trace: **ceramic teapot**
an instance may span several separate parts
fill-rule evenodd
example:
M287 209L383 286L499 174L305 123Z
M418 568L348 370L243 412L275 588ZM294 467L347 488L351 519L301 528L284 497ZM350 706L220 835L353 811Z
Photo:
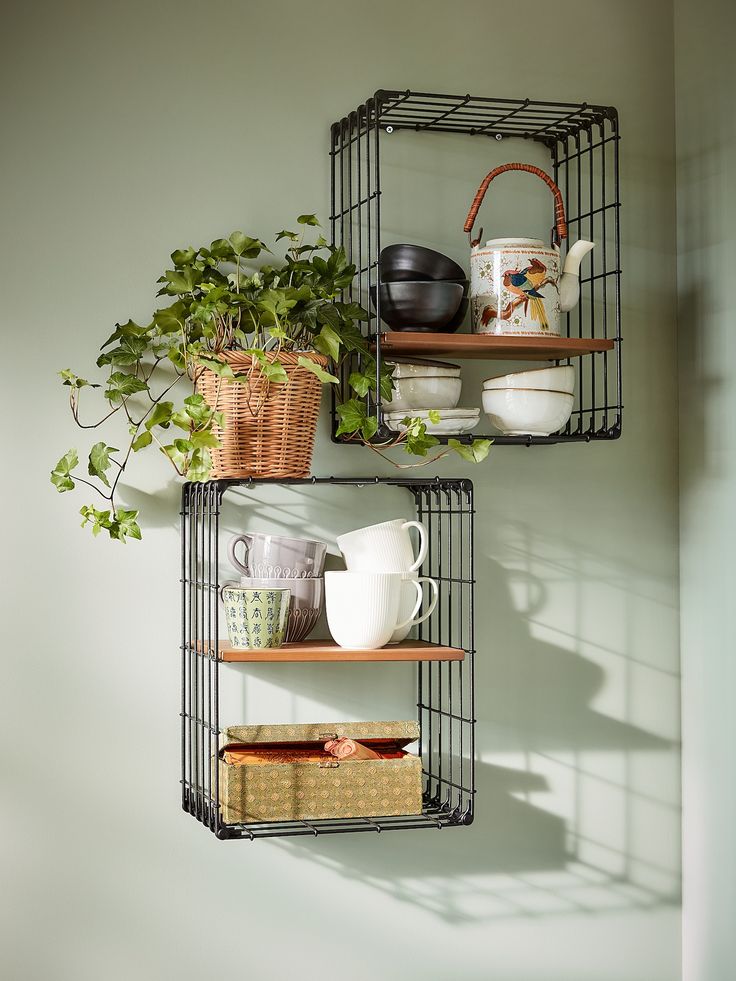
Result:
M580 296L579 273L582 258L594 248L594 243L581 240L569 248L560 276L560 241L568 236L562 192L549 175L536 166L520 163L509 163L493 169L483 180L473 201L464 226L471 243L470 283L471 323L473 332L500 335L534 336L539 335L560 336L560 311L566 312L576 305ZM507 171L524 171L540 177L553 192L555 217L550 246L540 240L525 238L491 239L481 244L483 229L475 240L472 231L477 214L489 185L494 178Z

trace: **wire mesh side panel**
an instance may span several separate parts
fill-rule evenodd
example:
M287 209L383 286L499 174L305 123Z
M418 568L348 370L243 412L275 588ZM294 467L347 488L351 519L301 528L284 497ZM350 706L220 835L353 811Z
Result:
M333 125L331 131L331 213L330 218L332 243L344 247L348 260L356 266L356 279L350 292L350 299L360 304L369 314L369 321L361 326L370 338L376 338L380 323L380 297L378 289L378 257L380 253L380 182L379 107L375 99L369 99L356 110ZM344 360L340 374L340 383L332 389L333 420L336 405L356 396L347 383L351 372L362 367L360 356L353 355ZM369 392L364 398L370 414L376 411L376 399ZM376 387L380 376L380 349L377 353Z
M467 824L472 821L475 789L475 746L474 666L475 648L473 606L474 588L474 516L472 483L467 480L428 486L415 492L419 520L424 523L428 534L429 548L421 572L439 583L439 600L435 612L420 628L420 639L463 649L466 655L462 661L420 662L418 669L418 702L423 770L425 781L424 798L427 809L450 815L454 821Z
M181 778L183 808L217 834L220 829L219 807L219 776L217 767L212 765L217 756L219 732L219 664L217 658L218 616L218 536L220 493L217 482L186 484L182 493L181 526L181 550L182 624L181 645L182 667L181 702Z
M595 248L584 258L580 272L580 301L574 309L563 316L563 332L569 337L614 339L614 350L564 362L576 368L575 402L571 418L564 431L566 438L607 439L620 436L622 423L620 290L621 267L620 263L619 130L618 115L613 108L602 110L582 125L555 137L550 143L554 177L565 198L569 243L582 238L595 243Z

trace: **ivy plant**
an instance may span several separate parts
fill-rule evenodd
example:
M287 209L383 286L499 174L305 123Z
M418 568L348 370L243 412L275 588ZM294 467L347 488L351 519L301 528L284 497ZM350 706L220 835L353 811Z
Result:
M67 450L50 473L58 492L68 492L80 484L95 490L103 506L86 505L81 509L82 525L90 525L94 536L103 531L118 541L141 538L137 511L123 509L117 498L118 485L133 456L151 446L164 455L178 475L195 482L208 479L212 466L211 450L220 445L215 431L225 429L225 416L195 391L198 374L207 368L224 378L249 386L251 374L237 373L220 355L234 349L251 355L254 368L266 378L267 387L287 383L287 374L279 359L280 352L305 353L297 362L327 384L338 384L336 372L346 357L361 365L349 375L348 384L355 395L338 405L339 432L383 455L386 449L400 444L412 456L425 458L438 442L421 419L407 417L403 433L376 446L377 422L368 405L380 385L382 399L391 398L392 367L382 364L380 372L360 325L369 315L359 304L341 299L348 294L357 272L341 247L331 246L319 232L311 245L304 242L306 228L320 226L314 215L304 214L296 218L300 231L280 230L274 241L287 243L284 259L275 259L272 250L261 240L237 231L202 248L179 248L171 254L171 266L159 279L158 296L169 302L157 309L148 323L120 322L102 345L96 364L108 373L104 384L93 383L65 368L59 375L69 391L69 403L75 423L84 430L116 425L116 439L126 438L122 449L99 440L87 451L86 472L76 449ZM452 440L437 456L403 466L421 465L453 451L473 463L486 457L491 442L478 439L469 445ZM82 392L98 389L105 407L97 420L88 423L81 414ZM327 357L330 371L305 355L315 351Z

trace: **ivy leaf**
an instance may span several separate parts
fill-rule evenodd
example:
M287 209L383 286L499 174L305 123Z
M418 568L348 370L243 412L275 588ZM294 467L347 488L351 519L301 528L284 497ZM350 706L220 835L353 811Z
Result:
M133 452L137 452L144 448L152 443L153 437L150 431L144 431L131 443Z
M83 519L80 526L84 527L88 523L92 523L92 532L95 537L104 529L110 530L112 526L111 510L102 511L92 506L83 506L80 510Z
M341 337L329 324L325 323L322 327L319 334L314 338L314 347L321 353L326 355L334 362L338 362L341 343Z
M269 251L263 242L245 235L239 231L235 231L229 237L228 241L232 248L235 255L240 257L255 258L263 251Z
M209 253L213 258L223 261L235 258L232 246L227 240L221 238L211 242Z
M211 455L207 449L201 448L196 448L192 454L186 474L187 479L194 481L204 481L209 478L212 467L212 460Z
M164 277L166 284L162 291L171 295L191 294L195 288L202 280L202 272L196 269L192 266L186 266L181 269L175 270L169 270L165 272Z
M280 384L288 382L288 376L284 367L279 361L265 361L261 366L261 370L269 382Z
M51 472L50 479L60 493L74 489L75 485L70 473L75 469L79 461L76 449L70 449L58 462L55 467Z
M311 214L303 214L297 217L297 221L299 224L313 226L321 227L319 222L315 215Z
M316 362L301 355L298 359L298 364L315 375L321 382L339 384L339 379L335 376L324 369Z
M431 423L436 424L441 421L441 416L439 411L435 409L428 410L428 418Z
M139 392L146 391L148 388L147 384L133 375L122 372L114 372L109 376L105 393L105 398L112 403L116 403L121 402L123 398Z
M203 430L191 432L190 438L190 442L195 449L214 448L220 447L220 442L211 431Z
M384 401L391 401L393 394L393 377L392 375L393 369L389 367L388 371L384 371L384 367L382 364L381 379L381 399Z
M168 354L168 358L171 362L179 371L184 372L186 369L186 361L183 353L180 347L176 346L169 349Z
M92 532L95 537L103 530L107 530L111 539L126 543L126 537L141 539L141 532L137 523L138 511L117 508L113 516L110 510L99 510L92 506L83 506L80 510L83 519L82 524L83 528L87 523L92 523Z
M361 397L365 397L371 389L375 387L375 379L370 377L366 372L356 372L351 373L348 380L351 388Z
M235 378L234 373L230 365L225 362L200 356L196 359L198 364L212 371L222 378L226 378L231 380Z
M367 321L369 318L369 314L363 307L356 303L336 303L335 306L340 312L344 318L351 320Z
M187 455L183 453L173 444L170 444L162 447L162 450L179 472L183 471L187 462Z
M359 432L366 441L370 441L377 431L378 421L376 416L368 414L365 402L356 397L336 406L336 411L340 420L336 435L344 433L351 434Z
M118 452L117 448L107 445L103 442L97 442L91 449L89 454L88 473L92 476L99 478L106 486L110 486L106 473L112 463L110 457L112 453Z
M116 324L115 330L101 346L101 351L112 343L120 340L125 337L141 336L147 333L149 328L140 325L130 320L124 324Z
M58 373L62 379L65 386L71 387L77 390L83 387L87 387L100 388L98 384L91 383L85 379L78 376L68 369L64 369Z
M364 440L369 441L375 434L378 427L378 419L374 416L367 416L362 425L361 430Z
M185 412L188 417L196 423L203 423L209 420L212 414L212 410L201 394L197 393L184 399Z
M127 536L138 540L142 538L141 531L136 519L139 513L137 510L125 510L119 507L115 513L115 518L110 528L110 537L119 540L124 544Z
M175 250L171 255L171 259L175 266L179 267L190 264L195 258L197 254L196 250L192 247L182 250Z
M153 427L157 425L164 429L169 427L174 407L172 401L162 401L155 405L145 422L146 429L150 431Z
M120 345L111 351L100 355L96 363L100 367L106 364L112 364L122 366L131 366L137 363L145 353L149 346L148 338L132 336L126 336L121 339Z
M336 435L345 434L352 434L356 432L361 431L368 418L365 403L356 398L354 398L336 406L336 411L340 420Z
M436 437L426 432L426 427L425 423L421 418L417 417L412 418L405 417L402 424L406 426L405 433L406 440L404 444L406 451L413 455L422 456L426 456L429 449L438 445L439 441Z
M475 440L470 444L464 444L455 439L448 439L448 446L462 458L467 461L473 463L477 463L481 462L488 456L493 440L489 440L485 439Z
M292 241L298 241L299 237L299 233L283 229L275 235L275 241L279 241L284 238L288 238Z
M165 334L178 332L182 329L183 323L182 307L179 301L168 307L159 310L154 314L153 319L154 323L161 333Z

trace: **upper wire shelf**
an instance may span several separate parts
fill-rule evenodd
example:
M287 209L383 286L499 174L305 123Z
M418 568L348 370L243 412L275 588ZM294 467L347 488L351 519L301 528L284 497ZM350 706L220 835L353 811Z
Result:
M562 345L554 352L539 350L539 363L573 364L575 371L575 399L570 419L563 430L548 436L508 436L477 430L470 434L438 437L442 444L454 437L465 443L477 438L491 438L497 443L528 445L614 439L620 437L622 425L619 122L617 110L611 106L526 99L518 100L398 90L381 89L331 126L331 229L333 242L341 244L358 271L350 297L370 311L365 330L375 349L379 369L383 359L405 347L418 357L436 357L441 350L478 357L476 337L462 332L450 335L389 332L380 315L379 261L386 223L396 232L396 212L411 216L411 205L386 192L388 171L400 165L392 156L391 133L439 133L532 141L545 147L549 154L548 170L563 194L570 237L594 241L597 247L584 259L580 277L581 293L577 307L561 316ZM339 442L335 405L355 396L347 382L355 363L348 358L332 391L333 439ZM515 346L487 344L487 359L534 360L534 353ZM377 441L393 436L384 423L381 401L366 395L368 412L377 419ZM401 194L410 194L420 178L412 172L412 180L405 182ZM402 221L401 240L411 242L413 231ZM467 187L468 201L478 184Z

